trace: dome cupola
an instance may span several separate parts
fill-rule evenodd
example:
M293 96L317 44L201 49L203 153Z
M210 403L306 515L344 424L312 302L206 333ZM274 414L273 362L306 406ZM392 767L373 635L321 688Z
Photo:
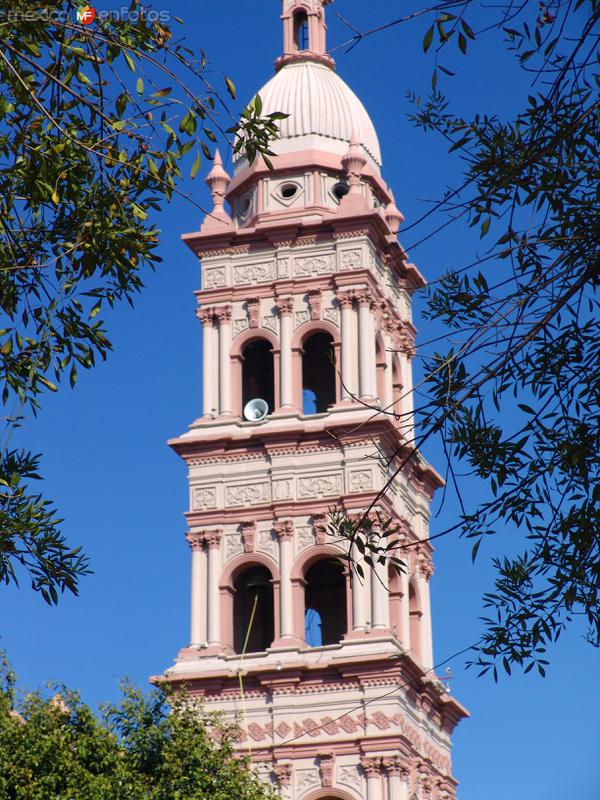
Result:
M280 112L290 115L280 122L280 136L271 147L278 156L314 150L343 158L354 135L369 164L374 173L379 175L381 164L381 152L375 128L365 108L357 96L336 73L334 60L326 53L325 7L332 0L283 0L284 54L276 62L277 74L259 90L264 115ZM245 160L240 154L236 160L236 172L245 165Z

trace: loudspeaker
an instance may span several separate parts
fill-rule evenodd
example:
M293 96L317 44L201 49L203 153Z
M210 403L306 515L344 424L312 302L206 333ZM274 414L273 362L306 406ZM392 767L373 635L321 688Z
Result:
M269 411L268 403L263 398L256 398L249 401L244 408L244 416L247 421L261 421L266 417Z

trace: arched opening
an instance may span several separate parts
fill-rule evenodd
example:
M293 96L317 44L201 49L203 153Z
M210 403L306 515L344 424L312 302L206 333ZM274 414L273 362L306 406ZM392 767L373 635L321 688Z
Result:
M421 636L422 614L419 598L412 582L409 585L409 601L410 647L413 658L419 663L421 660Z
M332 336L325 332L317 332L308 337L303 344L302 369L302 396L303 414L309 414L324 413L336 400L336 385L335 356Z
M325 646L339 643L347 630L346 585L346 579L342 564L332 559L321 559L312 565L305 574L305 637L307 644L311 647Z
M262 338L249 342L242 351L242 412L247 403L252 399L261 398L267 402L270 414L274 409L274 372L273 353L270 343Z
M272 576L266 567L256 565L248 568L240 573L234 583L234 606L233 610L234 620L234 649L237 654L263 652L272 644L274 637L274 608Z
M297 51L303 51L309 49L309 23L306 11L301 10L294 14L294 44Z

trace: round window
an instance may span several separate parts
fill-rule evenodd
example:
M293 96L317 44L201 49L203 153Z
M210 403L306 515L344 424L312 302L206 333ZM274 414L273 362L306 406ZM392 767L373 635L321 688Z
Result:
M240 199L239 204L239 212L241 216L245 216L249 212L251 204L251 195L246 195Z
M282 185L280 189L280 193L283 198L287 200L291 199L297 194L298 190L298 186L293 183L287 183Z

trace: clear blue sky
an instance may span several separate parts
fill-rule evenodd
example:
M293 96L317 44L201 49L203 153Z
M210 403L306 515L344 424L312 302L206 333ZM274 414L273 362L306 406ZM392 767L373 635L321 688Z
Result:
M197 228L201 220L195 207L177 199L159 218L165 264L151 277L134 310L120 308L109 321L116 352L92 373L81 376L77 388L46 399L44 412L14 439L44 454L45 493L57 501L70 542L84 545L96 573L83 581L80 598L65 597L59 608L49 608L28 590L1 589L2 617L0 645L6 648L25 688L36 688L48 680L65 681L92 704L116 697L118 678L126 675L144 685L149 675L162 671L188 639L189 555L184 537L187 495L184 465L164 444L201 413L200 327L194 315L193 290L199 286L199 268L192 255L179 241L180 234ZM600 797L598 654L582 641L581 631L573 631L552 651L552 665L546 678L515 675L496 684L464 669L464 657L452 663L454 694L473 714L455 733L454 762L461 800L551 800L568 797L590 800ZM439 141L414 129L407 120L406 89L427 92L431 66L420 51L426 24L421 20L369 39L347 56L337 51L338 71L363 100L379 132L384 158L384 173L409 224L455 179L460 166ZM186 19L185 37L207 51L216 84L227 72L238 86L241 106L272 74L272 62L280 51L279 0L202 2L163 0L161 7ZM435 654L438 662L478 639L481 594L490 587L489 551L482 550L476 567L471 566L469 545L449 536L438 543L432 591ZM510 57L488 40L476 46L452 86L451 97L464 112L508 113L525 89ZM432 280L449 267L468 263L479 244L462 228L453 228L414 248L414 233L400 238L423 273ZM344 40L348 32L331 12L336 10L364 29L406 12L409 4L384 0L337 0L330 10L330 45ZM432 524L432 534L453 524L456 508L451 497ZM188 185L202 203L208 197L199 177ZM435 465L443 462L434 448L426 454ZM433 332L417 321L423 340ZM96 3L97 9L118 7L105 1ZM499 542L497 548L514 547L514 541ZM470 484L469 493L475 498L480 487Z

